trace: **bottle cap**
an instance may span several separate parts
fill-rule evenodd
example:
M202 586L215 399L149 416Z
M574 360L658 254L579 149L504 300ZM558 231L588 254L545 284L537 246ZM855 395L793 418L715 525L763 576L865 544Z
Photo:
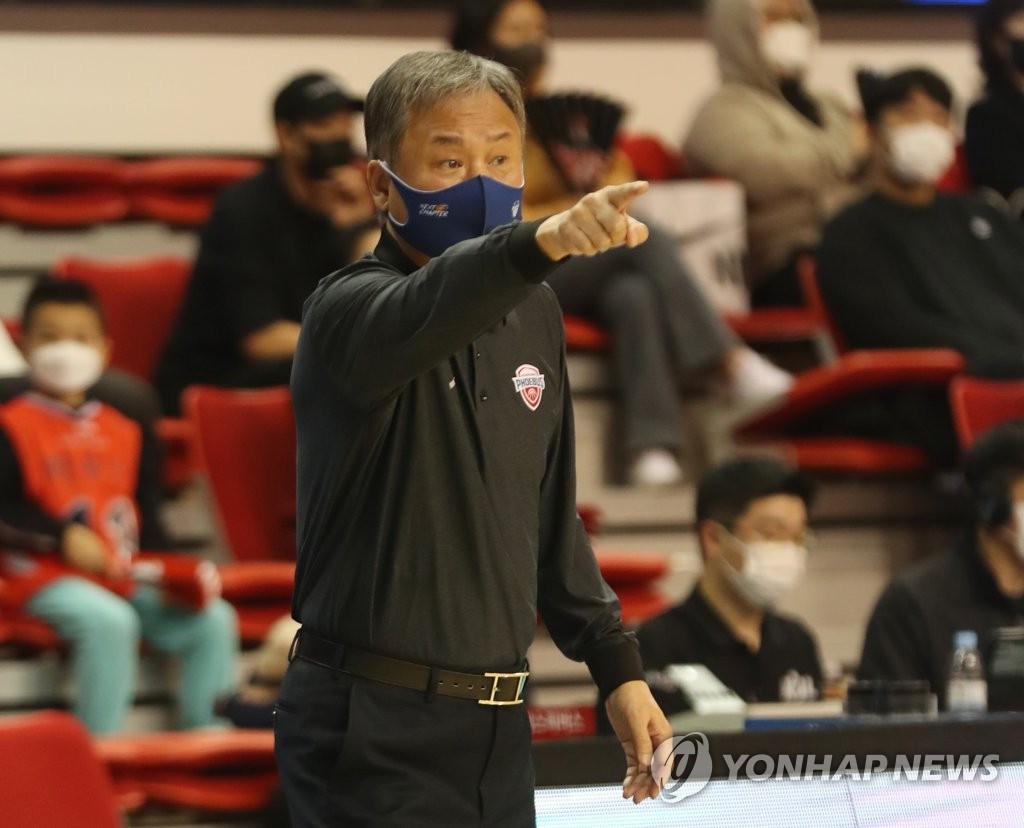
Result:
M973 630L961 630L954 633L954 648L957 649L977 648L978 644L978 640L977 633Z

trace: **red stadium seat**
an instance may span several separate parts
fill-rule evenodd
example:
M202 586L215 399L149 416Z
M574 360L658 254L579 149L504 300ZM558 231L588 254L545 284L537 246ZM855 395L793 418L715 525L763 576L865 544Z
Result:
M1024 418L1024 381L1000 381L979 379L964 376L956 378L950 386L950 397L953 416L960 447L967 450L983 432L1008 421Z
M123 191L124 165L114 158L62 156L23 156L0 159L0 220L29 226L50 228L79 227L121 220L128 215L129 202Z
M107 261L70 257L57 261L52 274L58 278L74 279L88 284L97 295L105 313L109 334L114 342L111 365L148 381L153 380L162 350L172 330L184 298L192 266L188 260L176 257Z
M765 344L779 342L821 341L820 351L824 361L832 361L834 355L829 338L829 333L816 314L805 308L768 308L725 317L726 322L740 338L751 344ZM610 337L603 328L590 321L567 314L564 318L566 344L569 351L603 352L610 348Z
M803 256L798 260L797 269L798 277L807 310L820 330L826 332L830 338L833 352L833 358L825 361L834 361L834 355L846 353L848 349L844 339L826 305L818 283L816 261L810 256Z
M295 426L288 388L245 390L192 387L184 393L184 410L195 431L199 458L209 482L230 549L237 560L295 560Z
M44 712L0 721L0 825L13 827L58 826L62 828L118 828L122 825L115 788L107 770L95 751L83 726L69 714L58 712Z
M668 148L663 141L653 135L643 134L628 135L624 133L617 138L616 144L627 156L637 177L651 182L683 178L686 174L684 159L680 154Z
M612 588L648 585L667 574L669 566L668 556L662 553L652 552L612 551L598 550L594 552L603 577Z
M964 147L961 143L957 146L954 162L937 183L937 188L940 192L952 194L965 194L970 192L973 188L970 171L966 159Z
M225 598L238 610L240 634L244 642L260 642L275 621L290 612L291 587L294 579L295 537L295 425L288 388L241 390L194 387L187 389L183 398L185 414L195 431L198 462L208 480L227 543L238 563L221 569Z
M128 165L126 178L129 189L131 216L156 220L173 225L199 226L207 221L218 193L225 188L258 172L262 162L251 159L207 157L177 157L138 162Z
M605 351L609 348L610 340L606 331L595 324L579 317L565 315L564 320L566 343L568 349L578 351Z
M112 774L116 785L141 792L147 802L168 807L226 813L250 812L265 807L278 784L273 755L273 735L272 731L238 730L222 732L183 732L109 736L97 738L96 749Z
M191 268L189 260L175 257L159 257L147 259L106 261L70 257L58 261L53 268L53 276L82 281L94 290L104 311L109 334L114 343L111 365L152 383L162 350L172 330L185 295ZM168 489L179 489L192 479L195 469L190 445L191 429L182 420L168 419L157 424L165 449L164 478Z
M782 449L798 467L808 471L844 473L897 474L926 471L929 467L927 457L916 448L882 441L845 437L809 437L800 435L800 427L816 414L851 399L889 389L909 386L946 386L963 370L964 360L957 352L937 349L857 351L848 354L835 364L814 369L798 376L786 398L776 406L742 423L736 430L736 436L743 444Z

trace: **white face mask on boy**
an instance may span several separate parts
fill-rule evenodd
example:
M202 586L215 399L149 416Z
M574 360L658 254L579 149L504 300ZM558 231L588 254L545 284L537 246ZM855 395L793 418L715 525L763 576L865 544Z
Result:
M888 131L889 157L888 161L891 172L904 182L911 184L935 184L950 167L955 157L955 147L954 138L950 130L929 121L894 127Z
M75 394L85 391L97 382L103 372L103 355L96 348L74 340L66 339L39 346L30 352L27 358L31 380L44 391L54 394Z

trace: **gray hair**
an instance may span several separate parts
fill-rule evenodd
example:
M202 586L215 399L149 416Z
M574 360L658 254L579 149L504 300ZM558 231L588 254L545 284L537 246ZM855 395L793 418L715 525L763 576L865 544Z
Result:
M520 84L511 71L501 64L464 52L439 52L421 51L404 55L396 61L372 84L365 101L364 125L369 158L394 163L411 116L426 111L451 96L492 90L500 97L513 113L520 128L521 135L525 135L525 111Z

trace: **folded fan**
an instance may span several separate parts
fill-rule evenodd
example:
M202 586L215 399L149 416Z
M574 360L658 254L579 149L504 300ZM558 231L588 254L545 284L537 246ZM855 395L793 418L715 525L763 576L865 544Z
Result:
M542 145L573 192L589 192L598 185L607 167L607 160L616 138L625 110L623 106L609 99L585 93L568 93L531 98L525 103L530 132Z

